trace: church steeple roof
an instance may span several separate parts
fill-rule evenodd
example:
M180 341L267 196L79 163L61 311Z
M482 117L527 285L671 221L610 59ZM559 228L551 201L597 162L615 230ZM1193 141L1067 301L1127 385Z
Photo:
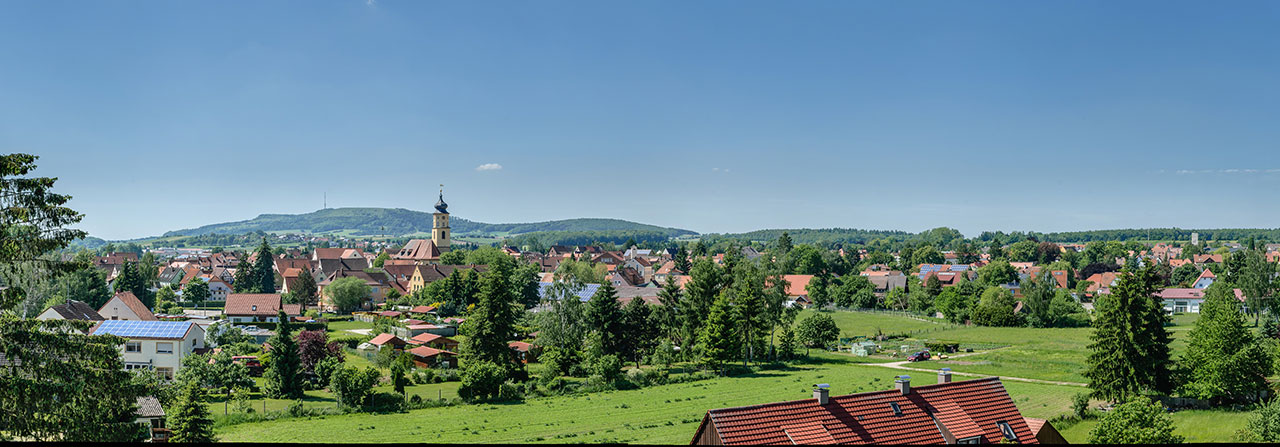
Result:
M442 187L440 193L438 202L434 206L439 213L443 213L447 214L447 203L443 202L443 198Z

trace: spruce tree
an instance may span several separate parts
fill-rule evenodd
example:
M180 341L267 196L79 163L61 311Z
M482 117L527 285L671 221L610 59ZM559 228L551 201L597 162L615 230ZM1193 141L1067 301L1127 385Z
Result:
M298 380L298 375L301 369L301 362L298 345L293 335L293 325L282 309L278 314L279 321L276 334L268 342L271 346L272 360L264 378L266 379L265 392L269 397L280 399L298 399L302 397L303 390Z
M661 304L654 312L658 314L661 334L669 340L677 343L681 340L680 329L682 325L680 310L682 298L682 292L673 275L669 275L657 295Z
M684 245L680 245L674 258L674 270L682 274L688 274L691 266L690 256Z
M140 270L140 264L126 260L122 266L119 275L115 278L114 290L118 292L128 291L132 293L148 308L154 308L154 297L146 283Z
M256 289L258 284L255 280L253 267L248 261L241 261L237 266L233 276L233 282L232 286L237 293L253 293Z
M1220 281L1210 286L1200 307L1200 315L1193 329L1189 332L1187 349L1181 360L1183 370L1187 372L1187 382L1182 385L1180 394L1187 397L1217 401L1221 404L1225 401L1239 402L1252 400L1268 388L1267 378L1273 371L1271 357L1247 327L1244 315L1240 312L1239 303L1228 283Z
M704 365L705 364L722 373L724 364L732 360L739 347L734 332L734 318L730 295L729 291L723 291L718 297L710 309L705 325L701 327L698 338L699 343L702 348Z
M711 307L724 287L725 282L723 270L709 259L703 258L695 261L690 273L691 277L685 288L685 297L681 308L684 336L687 344L698 337Z
M177 408L170 411L167 419L169 427L172 433L168 441L178 443L210 443L216 441L213 428L214 422L204 401L205 394L204 390L197 381L189 381L183 389Z
M318 299L317 285L314 276L309 268L303 268L296 285L296 290L292 290L300 303L302 303L307 306L313 306L318 304Z
M273 268L273 256L271 248L264 237L258 249L256 259L253 268L253 274L256 280L258 293L273 293L276 291L275 282L275 276Z
M1102 295L1095 303L1097 316L1094 321L1094 329L1085 373L1094 396L1118 402L1148 392L1170 392L1172 387L1170 349L1171 336L1163 326L1168 319L1160 301L1153 297L1160 279L1149 268L1122 274L1110 295Z
M510 280L512 268L510 259L490 265L490 270L479 276L479 299L474 308L466 316L463 328L467 337L461 345L462 367L466 369L486 363L491 363L498 366L506 377L521 368L510 351L508 344L514 335L517 311L520 307L510 285Z
M791 251L793 244L792 240L787 232L783 232L779 237L776 242L777 256L783 256L787 254Z
M621 354L625 339L624 315L615 289L610 282L605 282L589 300L585 315L590 328L597 333L603 355L616 355Z

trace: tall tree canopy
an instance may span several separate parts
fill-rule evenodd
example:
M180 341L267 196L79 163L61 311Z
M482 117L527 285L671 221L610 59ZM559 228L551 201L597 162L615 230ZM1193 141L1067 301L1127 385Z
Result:
M24 154L0 155L0 240L0 276L8 287L0 288L0 350L6 358L0 380L0 437L43 441L88 442L138 442L147 434L143 426L135 423L136 398L144 391L124 368L119 348L126 340L109 335L85 336L92 323L78 320L37 320L24 317L29 283L14 276L15 271L53 277L85 267L84 263L62 262L49 254L84 236L85 232L64 228L80 221L80 214L64 206L71 197L51 192L55 178L26 176L35 168L35 156Z
M1160 281L1148 268L1133 272L1122 273L1110 295L1103 295L1095 302L1096 314L1085 374L1095 397L1118 401L1150 391L1166 393L1172 390L1170 336L1164 325L1170 319L1165 313L1161 302L1153 298Z
M1235 402L1252 401L1268 388L1267 378L1273 371L1272 358L1254 334L1248 329L1231 286L1224 281L1219 281L1210 286L1201 305L1199 318L1188 335L1188 347L1181 361L1188 378L1179 391L1184 396L1221 402Z

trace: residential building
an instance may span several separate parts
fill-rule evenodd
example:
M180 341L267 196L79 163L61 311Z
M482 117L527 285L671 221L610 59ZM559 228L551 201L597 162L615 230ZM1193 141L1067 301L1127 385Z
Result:
M157 319L149 308L147 308L132 292L126 291L117 293L98 310L98 314L105 320L150 321L156 321Z
M1216 275L1208 269L1204 269L1197 279L1193 281L1192 288L1199 289L1207 289L1216 279Z
M694 434L691 445L770 445L793 444L871 445L967 444L1004 443L1037 444L1039 440L997 377L951 382L950 370L943 369L936 384L912 386L910 376L897 376L894 389L830 397L826 384L816 385L812 399L709 410Z
M125 369L152 369L163 379L172 380L180 369L184 358L205 347L205 334L203 329L192 321L148 321L104 320L91 330L92 335L108 334L122 337L127 340L121 347Z
M101 321L105 319L96 311L85 303L74 300L68 300L65 304L50 307L35 318L42 320L74 320Z
M228 296L224 310L225 319L234 323L268 322L279 323L278 312L284 310L287 316L291 318L302 315L302 306L298 304L283 304L281 294L270 293L252 294L243 294L233 293Z

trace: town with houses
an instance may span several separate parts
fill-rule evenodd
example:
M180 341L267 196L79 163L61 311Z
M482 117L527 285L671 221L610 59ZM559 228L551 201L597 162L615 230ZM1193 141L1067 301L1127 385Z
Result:
M5 1L0 20L0 443L612 445L1280 444L1280 211L1270 193L1280 187L1280 95L1280 3L1274 0L1081 2L651 1L644 2L343 0L62 2Z
M794 332L783 328L783 346L765 345L768 355L797 359L797 347L897 369L881 372L894 387L833 396L829 383L814 384L812 398L745 400L746 406L709 407L687 434L694 444L787 444L1068 443L1053 422L1077 425L1091 413L1089 398L1076 405L1076 417L1034 418L1021 412L997 369L986 375L961 372L969 362L945 360L1009 348L982 343L918 343L918 335L884 335L899 330L889 324L875 327L876 335L851 337L858 328L835 327L827 314L875 316L888 322L914 320L939 329L991 326L1073 327L1097 325L1098 305L1138 275L1157 275L1150 300L1161 318L1196 318L1225 275L1240 278L1244 255L1257 252L1273 278L1280 262L1280 244L1202 242L1194 232L1187 243L1055 243L1027 240L977 249L969 241L950 251L926 244L891 252L853 245L822 248L792 242L786 232L774 241L706 247L701 242L549 246L544 252L497 244L488 247L452 242L448 208L442 192L433 210L431 237L394 244L313 236L292 238L311 247L274 249L266 236L256 250L154 247L137 252L104 251L86 258L109 290L104 304L67 299L39 311L35 319L86 321L85 335L117 335L123 370L156 377L162 385L191 381L227 394L262 398L256 418L271 416L263 381L280 361L272 359L285 326L297 326L294 345L351 363L372 363L365 387L391 385L407 398L404 383L444 384L458 400L418 395L401 412L432 401L446 407L495 400L530 399L543 386L565 387L563 378L522 387L514 377L491 394L466 389L468 362L466 339L483 336L466 320L494 317L475 310L486 299L464 298L466 307L449 304L461 287L483 297L488 280L474 280L519 266L524 282L505 285L534 295L526 305L512 304L527 313L500 342L525 377L536 368L543 377L586 375L578 391L653 386L671 379L671 364L685 362L707 378L733 376L723 363L706 352L721 299L716 297L708 323L683 345L614 341L615 347L597 337L663 337L661 326L671 326L676 335L697 316L661 309L681 305L715 281L726 294L739 287L733 277L745 265L766 266L756 295L776 297L784 321L808 314ZM299 387L334 396L346 413L376 405L365 388L363 405L347 403L334 372L314 359L295 372ZM137 397L137 422L150 428L150 441L169 441L175 430L165 419L180 402L151 395ZM603 348L624 359L609 385L600 387L606 373L575 371L600 368L581 356L599 356ZM1242 316L1254 303L1239 286L1221 289ZM620 325L652 326L617 330L591 327L612 307ZM943 304L960 290L980 290L979 302ZM562 338L576 323L584 340L571 340L583 353L569 353ZM318 397L307 394L285 413L310 414L304 402ZM743 330L745 316L727 320L729 334ZM937 372L937 383L911 383L924 372ZM71 263L88 252L65 251L60 260ZM1018 377L1017 382L1075 384ZM1114 412L1103 395L1096 408ZM322 344L303 346L306 332ZM577 314L585 322L556 323ZM629 322L632 311L646 317ZM563 303L577 300L586 310ZM662 315L684 321L662 322ZM1074 314L1084 322L1067 323Z

